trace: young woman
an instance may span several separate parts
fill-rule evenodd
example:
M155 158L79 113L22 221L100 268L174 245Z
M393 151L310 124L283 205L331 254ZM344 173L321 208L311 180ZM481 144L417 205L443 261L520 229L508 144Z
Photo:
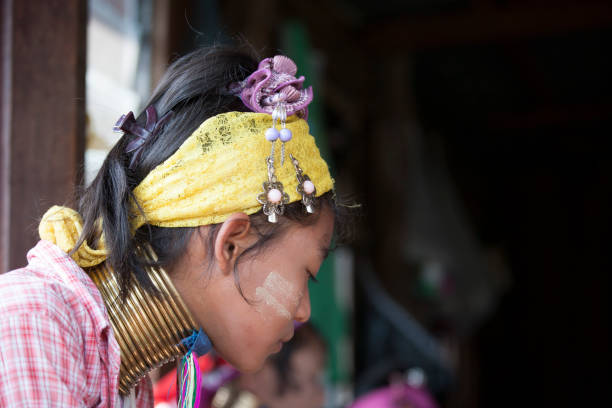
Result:
M329 170L307 129L307 107L312 99L312 89L302 87L304 77L297 78L295 63L281 55L258 62L245 53L226 48L200 49L173 62L142 113L136 119L131 112L121 118L115 127L125 133L109 153L95 180L81 195L78 212L64 207L52 207L43 217L39 229L41 240L28 254L28 266L0 276L0 406L73 407L152 406L147 372L165 362L182 357L180 406L197 406L199 374L196 356L213 348L237 369L247 372L255 371L293 335L294 321L305 322L311 314L307 280L314 278L329 248L333 233L339 226Z

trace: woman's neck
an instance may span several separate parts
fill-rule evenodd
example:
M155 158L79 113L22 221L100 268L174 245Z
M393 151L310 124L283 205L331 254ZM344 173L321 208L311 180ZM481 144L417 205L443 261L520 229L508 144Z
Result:
M150 371L185 354L187 350L182 340L190 336L197 327L191 315L164 270L151 268L148 272L152 282L158 293L152 294L145 290L135 281L126 299L122 301L119 292L119 286L112 270L104 263L99 266L89 269L88 272L101 294L107 309L115 337L120 347L121 357L119 390L121 394L127 395L132 387L145 375Z

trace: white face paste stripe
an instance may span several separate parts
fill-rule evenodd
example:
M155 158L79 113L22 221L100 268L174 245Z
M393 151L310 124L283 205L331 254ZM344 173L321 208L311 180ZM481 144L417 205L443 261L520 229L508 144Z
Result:
M256 290L256 296L258 300L263 301L266 305L271 307L281 316L287 319L292 318L289 312L267 289L259 286ZM257 310L261 312L260 308Z
M279 274L275 272L271 272L264 281L263 285L257 288L255 292L256 300L261 302L270 307L281 316L287 319L291 319L291 315L283 303L283 302L292 304L296 307L299 300L293 285ZM259 306L257 311L262 312Z

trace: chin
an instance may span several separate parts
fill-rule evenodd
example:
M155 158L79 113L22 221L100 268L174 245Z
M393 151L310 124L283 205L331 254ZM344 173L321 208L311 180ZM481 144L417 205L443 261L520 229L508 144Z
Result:
M242 373L250 374L255 373L261 370L265 363L267 356L263 357L265 358L258 359L251 355L247 360L239 359L231 359L226 357L222 355L222 357L236 369Z
M258 372L263 368L263 364L255 366L247 366L239 368L238 369L241 373L250 374L254 374Z
M265 360L259 363L254 362L250 362L247 364L242 365L238 367L234 366L239 371L243 373L249 374L253 374L258 372L263 368Z

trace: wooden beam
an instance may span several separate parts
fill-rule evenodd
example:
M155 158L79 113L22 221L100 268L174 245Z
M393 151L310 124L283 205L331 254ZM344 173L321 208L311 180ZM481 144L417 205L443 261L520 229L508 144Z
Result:
M152 40L151 53L152 53L151 64L151 89L154 89L162 77L168 66L170 59L170 50L172 46L170 43L170 24L171 4L170 0L154 0L153 5Z
M553 7L487 8L477 9L473 11L449 15L441 15L429 17L401 17L394 20L371 24L364 30L362 43L372 52L377 54L388 53L397 53L449 46L480 44L506 42L524 38L531 38L561 34L571 31L612 27L612 3L583 3Z
M26 252L37 240L37 226L39 218L50 205L69 203L82 176L84 143L85 91L85 60L87 9L87 0L68 0L30 1L2 0L1 43L2 64L0 156L1 175L0 180L0 273L24 265Z

